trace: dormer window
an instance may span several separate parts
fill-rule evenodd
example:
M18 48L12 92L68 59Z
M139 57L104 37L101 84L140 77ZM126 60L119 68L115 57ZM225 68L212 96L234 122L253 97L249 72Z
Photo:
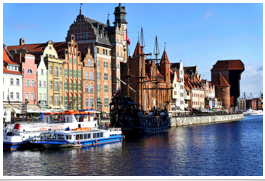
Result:
M33 73L32 69L28 69L27 72L27 74L33 74Z
M102 38L102 34L100 34L100 38Z
M105 35L105 39L107 40L107 35Z

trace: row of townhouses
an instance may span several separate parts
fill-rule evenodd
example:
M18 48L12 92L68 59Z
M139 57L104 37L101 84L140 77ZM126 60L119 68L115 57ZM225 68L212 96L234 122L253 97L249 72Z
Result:
M125 7L120 4L114 10L115 20L112 27L108 18L106 24L84 16L81 9L75 20L69 27L65 41L61 42L54 42L50 40L45 43L31 44L26 44L24 38L19 39L19 45L9 46L4 45L3 52L3 65L4 81L3 95L4 109L11 109L17 114L22 114L26 104L27 113L37 113L48 109L52 110L79 109L94 109L109 113L109 105L112 96L120 87L125 95L129 94L145 110L150 110L155 107L159 107L163 108L169 102L168 108L171 112L182 113L201 111L204 109L220 109L223 105L226 109L236 104L233 99L237 97L237 87L233 88L236 90L230 92L231 85L229 83L233 77L239 78L245 65L239 60L219 61L213 66L212 73L212 81L203 80L198 72L198 66L188 67L184 67L182 61L178 63L170 63L165 49L159 63L152 60L146 59L142 47L138 41L132 56L128 56L128 46L130 42L127 36L127 24ZM126 82L126 76L128 72L131 72L130 84L133 91L126 92L126 87L120 82ZM229 63L234 65L235 70L241 71L239 75L230 73L233 66L226 67ZM142 77L141 81L146 82L141 84L139 77ZM240 63L241 69L236 68ZM225 101L224 105L221 103Z

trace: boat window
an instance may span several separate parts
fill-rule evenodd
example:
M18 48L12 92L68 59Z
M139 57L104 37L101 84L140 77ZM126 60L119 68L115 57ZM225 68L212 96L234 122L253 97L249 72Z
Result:
M84 139L87 139L87 134L84 134Z
M51 135L49 134L45 134L45 139L51 139Z
M59 140L63 140L64 139L64 135L59 134L57 135Z
M71 140L71 138L72 140L71 135L66 135L66 139L69 140Z
M82 140L84 138L83 134L80 134L80 139Z
M42 133L41 136L40 136L43 141L44 139L44 135Z
M87 134L87 138L90 139L91 138L91 134Z
M103 133L102 132L100 133L93 133L93 138L98 138L103 137Z
M80 139L78 134L77 136L76 134L76 140L79 140Z

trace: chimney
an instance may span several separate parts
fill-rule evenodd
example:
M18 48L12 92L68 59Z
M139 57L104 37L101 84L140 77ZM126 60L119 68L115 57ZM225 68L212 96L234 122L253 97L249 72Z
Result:
M25 45L25 41L24 38L20 38L20 45Z

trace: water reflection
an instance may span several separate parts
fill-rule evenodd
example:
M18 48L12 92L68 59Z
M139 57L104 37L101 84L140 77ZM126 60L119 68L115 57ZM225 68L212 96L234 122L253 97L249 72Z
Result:
M191 175L189 176L204 175L229 175L233 176L242 175L262 175L263 171L263 116L259 117L247 117L243 120L227 123L210 124L178 127L169 129L164 133L156 135L134 138L128 138L123 142L109 144L93 147L74 148L54 149L41 151L28 151L4 152L3 166L3 175L19 175L23 176L30 175L42 176L49 175L59 175L64 176L68 175L93 176L158 176L156 175L170 176Z

